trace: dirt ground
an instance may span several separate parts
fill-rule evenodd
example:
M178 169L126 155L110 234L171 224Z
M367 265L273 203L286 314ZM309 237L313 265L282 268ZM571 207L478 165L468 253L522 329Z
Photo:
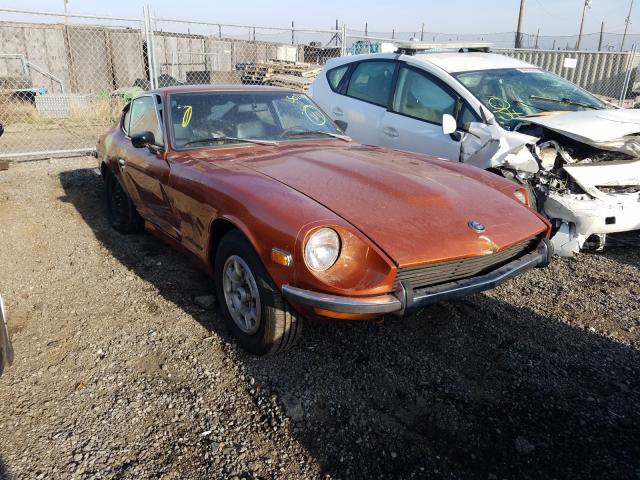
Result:
M16 360L0 379L0 478L31 479L48 478L323 478L606 479L640 479L640 247L616 248L557 261L548 269L532 271L491 292L425 309L413 318L375 323L309 322L301 342L292 352L266 359L254 358L236 349L217 312L200 308L193 298L212 292L211 282L187 260L147 234L124 236L112 231L104 217L102 180L93 173L94 159L80 158L12 164L0 172L0 292L6 301Z

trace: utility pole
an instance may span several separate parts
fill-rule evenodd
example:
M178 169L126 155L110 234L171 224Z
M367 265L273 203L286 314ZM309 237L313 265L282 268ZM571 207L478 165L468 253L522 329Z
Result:
M539 41L539 36L540 30L538 27L537 31L535 43L535 49L538 49Z
M421 32L420 41L422 42L424 39L424 23L423 23L421 28Z
M365 38L368 37L368 22L366 22L365 25Z
M591 0L585 0L583 8L581 23L578 38L576 45L576 50L580 50L580 48L583 32L584 22L587 8L591 8Z
M600 34L599 38L598 51L601 51L602 47L603 40L604 26L604 21L602 21L601 26Z
M624 45L626 38L628 30L629 25L631 21L631 16L634 0L631 0L629 11L629 13L625 21L625 28L624 32L621 46L620 51L624 51Z
M525 4L525 0L520 0L520 7L518 20L516 36L515 41L515 48L522 48L522 25L524 13Z

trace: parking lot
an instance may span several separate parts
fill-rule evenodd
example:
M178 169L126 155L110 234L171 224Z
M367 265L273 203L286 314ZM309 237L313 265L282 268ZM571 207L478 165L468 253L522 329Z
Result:
M431 307L404 321L391 318L381 323L309 322L301 343L289 353L258 359L237 349L216 311L202 309L193 298L212 292L211 282L186 259L147 234L124 236L112 231L103 213L103 186L91 157L4 164L0 171L0 289L6 302L17 362L0 378L0 478L161 478L422 478L426 477L498 479L543 478L637 478L640 474L640 304L640 248L614 248L555 261L549 269L530 272L489 293Z

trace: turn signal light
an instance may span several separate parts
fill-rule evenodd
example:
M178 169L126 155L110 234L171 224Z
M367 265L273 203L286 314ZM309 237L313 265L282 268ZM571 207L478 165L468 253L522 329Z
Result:
M272 248L270 257L273 262L286 267L290 267L292 263L292 258L291 254L283 250L276 248Z

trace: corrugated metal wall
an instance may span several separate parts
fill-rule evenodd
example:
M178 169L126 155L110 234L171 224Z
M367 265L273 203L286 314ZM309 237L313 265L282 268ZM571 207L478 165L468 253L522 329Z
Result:
M592 93L618 99L624 87L627 71L631 68L634 73L631 78L630 85L633 85L636 70L640 61L640 55L629 52L588 52L556 50L502 49L495 49L495 52L514 57L555 73L588 90ZM576 59L577 63L575 68L565 68L565 59ZM633 96L629 86L627 97Z

